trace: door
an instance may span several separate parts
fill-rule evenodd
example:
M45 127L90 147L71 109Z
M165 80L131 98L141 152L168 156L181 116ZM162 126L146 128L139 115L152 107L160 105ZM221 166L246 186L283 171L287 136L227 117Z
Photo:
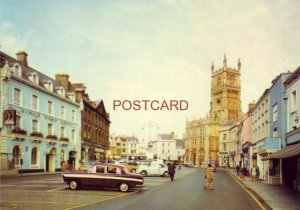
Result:
M49 172L49 154L47 154L46 157L46 172Z

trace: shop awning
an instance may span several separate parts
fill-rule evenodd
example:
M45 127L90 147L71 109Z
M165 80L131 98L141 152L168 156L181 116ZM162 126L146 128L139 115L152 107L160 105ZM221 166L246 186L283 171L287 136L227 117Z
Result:
M282 159L292 157L298 155L300 155L300 143L297 144L288 146L262 159L263 160L278 159Z

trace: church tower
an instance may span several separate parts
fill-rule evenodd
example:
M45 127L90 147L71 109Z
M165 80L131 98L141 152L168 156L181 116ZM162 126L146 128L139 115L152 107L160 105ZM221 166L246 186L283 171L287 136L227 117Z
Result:
M214 65L212 62L211 71L211 97L209 117L209 125L210 130L209 139L209 152L210 160L217 162L218 160L219 131L220 126L224 125L231 122L235 122L241 119L243 114L241 108L241 86L240 75L241 63L239 58L237 68L227 67L227 58L224 54L223 67L217 70L216 71Z

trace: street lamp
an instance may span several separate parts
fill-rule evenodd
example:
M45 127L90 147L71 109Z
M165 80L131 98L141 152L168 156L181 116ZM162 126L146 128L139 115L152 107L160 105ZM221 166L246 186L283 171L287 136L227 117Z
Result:
M142 128L143 131L145 128L145 127L149 127L149 143L151 141L152 135L152 127L155 127L155 125L158 130L160 128L158 126L155 122L154 125L150 119L149 123L144 124L144 126Z

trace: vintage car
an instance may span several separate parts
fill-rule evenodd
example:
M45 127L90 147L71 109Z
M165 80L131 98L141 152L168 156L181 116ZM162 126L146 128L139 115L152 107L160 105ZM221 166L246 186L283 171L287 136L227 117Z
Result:
M133 162L129 162L125 164L122 165L130 172L133 173L135 173L138 167L138 164Z
M158 161L152 161L151 163L143 165L144 164L139 165L136 171L136 173L138 173L142 175L143 176L160 176L169 177L168 168L165 164L157 162Z
M139 188L144 186L144 178L139 174L133 174L129 172L126 168L120 165L108 164L100 163L102 164L96 164L92 167L86 171L64 171L62 174L63 182L69 185L70 189L75 190L81 187L89 187L112 188L117 188L122 192L126 192L131 189L135 188Z

